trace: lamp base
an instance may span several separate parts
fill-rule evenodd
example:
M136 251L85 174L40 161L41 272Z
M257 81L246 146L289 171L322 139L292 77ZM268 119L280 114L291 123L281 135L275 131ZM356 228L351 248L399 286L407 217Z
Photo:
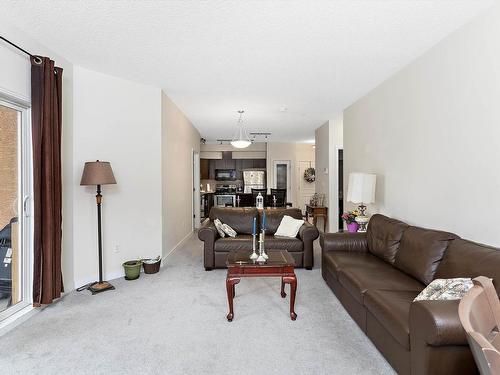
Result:
M103 292L109 290L114 290L115 288L113 285L106 281L101 281L103 282L94 282L83 286L77 289L78 292L85 290L89 290L92 294L92 295Z
M365 216L359 216L355 218L356 223L358 223L359 227L357 232L364 233L367 231L367 226L369 221L369 217Z
M113 285L106 281L101 281L103 282L96 282L89 285L88 290L93 294L95 294L109 290L114 290L115 288Z

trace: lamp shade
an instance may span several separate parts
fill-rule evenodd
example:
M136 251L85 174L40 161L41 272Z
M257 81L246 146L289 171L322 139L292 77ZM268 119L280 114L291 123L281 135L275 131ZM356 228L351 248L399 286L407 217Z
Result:
M97 160L98 161L92 162L87 162L85 163L80 185L95 185L116 184L116 182L110 163Z
M347 201L354 203L362 203L367 204L375 202L376 174L356 173L350 173L349 177L347 199Z

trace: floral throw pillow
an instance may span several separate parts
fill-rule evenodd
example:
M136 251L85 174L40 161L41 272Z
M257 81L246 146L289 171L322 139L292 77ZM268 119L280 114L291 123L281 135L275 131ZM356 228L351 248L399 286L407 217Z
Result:
M223 224L222 223L219 219L215 219L214 222L214 224L221 238L224 238L226 234L225 233L222 227Z
M430 300L459 300L472 288L473 284L472 280L469 278L453 278L449 279L434 279L413 301Z
M227 235L230 237L236 237L237 234L235 230L230 227L230 226L226 224L222 224L222 229L225 233Z

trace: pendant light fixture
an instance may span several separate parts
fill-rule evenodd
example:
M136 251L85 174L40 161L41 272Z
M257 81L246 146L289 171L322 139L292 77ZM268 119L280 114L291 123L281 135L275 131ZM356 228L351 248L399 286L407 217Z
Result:
M238 113L239 113L239 117L238 122L237 124L238 128L235 135L230 143L233 147L238 148L245 148L250 146L252 142L251 142L249 137L246 131L243 126L242 120L242 116L244 112L243 110L239 110Z

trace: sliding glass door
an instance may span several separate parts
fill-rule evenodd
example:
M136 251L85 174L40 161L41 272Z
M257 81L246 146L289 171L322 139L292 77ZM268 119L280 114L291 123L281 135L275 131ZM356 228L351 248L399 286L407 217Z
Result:
M31 145L29 113L28 108L21 103L9 99L0 93L0 321L8 317L31 303L31 230L30 215L31 177L31 160L30 155Z

